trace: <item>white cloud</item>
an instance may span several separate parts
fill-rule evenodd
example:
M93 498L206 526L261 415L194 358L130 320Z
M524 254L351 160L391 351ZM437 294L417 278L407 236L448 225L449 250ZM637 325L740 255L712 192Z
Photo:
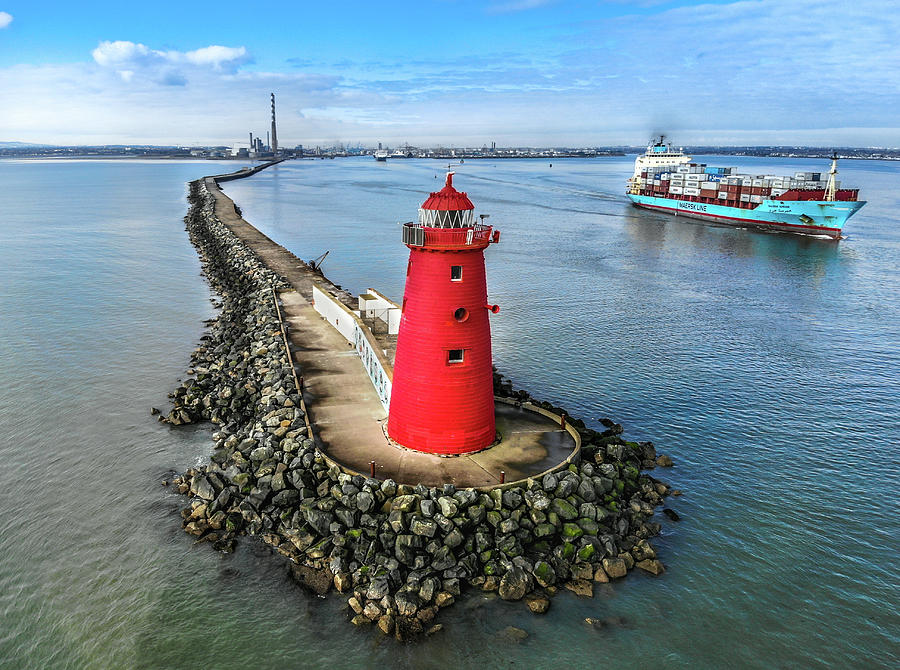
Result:
M245 47L229 47L214 45L181 54L177 52L168 52L168 54L178 54L176 58L183 57L185 61L197 65L209 65L218 68L232 64L237 64L245 62L247 58L247 51Z
M145 60L154 53L147 46L127 41L103 41L91 52L96 63L102 66L116 67L140 60ZM154 52L161 55L163 52Z
M131 72L130 79L136 71L147 70L162 67L181 66L211 68L215 70L233 72L250 59L246 47L230 47L213 45L186 52L174 50L165 51L152 49L143 44L126 41L102 41L92 52L93 59L100 66L113 68L121 72ZM171 69L168 76L172 76Z
M4 11L0 11L0 29L7 28L13 20L13 16L8 13Z

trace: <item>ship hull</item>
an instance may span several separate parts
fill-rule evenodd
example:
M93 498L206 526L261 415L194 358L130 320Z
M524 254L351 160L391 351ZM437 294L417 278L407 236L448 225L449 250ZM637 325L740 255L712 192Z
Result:
M776 232L823 236L840 239L845 222L864 205L866 201L795 201L765 200L753 209L746 209L714 204L634 194L627 194L635 206L721 225L747 227Z

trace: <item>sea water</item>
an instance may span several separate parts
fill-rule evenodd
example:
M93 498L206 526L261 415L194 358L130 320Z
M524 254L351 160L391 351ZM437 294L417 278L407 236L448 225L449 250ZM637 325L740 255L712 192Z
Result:
M183 227L187 180L240 167L234 163L155 161L0 161L0 645L0 668L622 667L892 667L900 649L897 492L900 485L900 233L899 164L873 161L842 161L840 178L869 202L847 225L842 242L723 228L632 208L622 194L634 157L584 159L469 161L455 165L455 183L501 233L500 243L487 249L489 297L502 311L491 317L495 363L515 384L589 422L608 416L624 424L630 439L651 440L677 464L652 473L685 493L666 502L682 521L659 518L664 531L653 543L668 571L658 578L637 572L582 599L562 591L544 617L476 591L439 615L444 631L415 644L400 644L349 625L343 597L313 598L290 583L283 559L249 537L230 555L219 554L181 531L178 511L186 501L159 482L209 457L209 427L168 427L150 416L180 379L214 306ZM408 251L401 243L398 222L414 220L428 192L442 187L446 164L428 160L375 161L368 159L290 161L224 187L250 222L306 260L330 251L323 268L330 279L357 293L373 287L400 301ZM707 157L706 162L770 174L825 170L824 161ZM499 632L511 624L529 632L524 642L509 642ZM583 623L588 616L610 620L601 630Z

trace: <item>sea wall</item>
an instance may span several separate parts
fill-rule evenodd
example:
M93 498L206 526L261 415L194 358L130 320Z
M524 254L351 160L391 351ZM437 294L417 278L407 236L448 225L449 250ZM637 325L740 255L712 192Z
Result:
M243 169L235 172L216 176L216 182L225 182L248 177L253 175L271 166L275 165L284 161L286 159L277 159L256 165L252 167L243 168Z
M185 531L221 551L231 551L238 536L255 535L289 560L291 573L298 583L320 595L336 589L347 598L349 619L356 625L374 624L381 632L402 639L439 630L438 613L470 589L497 591L504 600L524 600L533 612L542 613L551 605L548 597L562 587L589 597L595 583L624 577L634 566L655 575L664 571L648 539L660 532L660 524L650 519L670 488L640 471L655 464L657 456L652 443L624 441L621 426L604 419L605 430L597 433L575 420L583 439L582 455L565 470L504 489L478 490L404 484L345 473L320 454L299 393L273 290L290 290L286 282L269 268L215 216L214 200L203 179L190 184L190 209L184 221L212 289L220 296L219 312L193 354L188 378L172 393L173 407L164 419L174 425L208 420L217 425L210 462L167 481L191 501L182 512ZM497 376L496 394L533 402L553 412L561 409L540 403Z

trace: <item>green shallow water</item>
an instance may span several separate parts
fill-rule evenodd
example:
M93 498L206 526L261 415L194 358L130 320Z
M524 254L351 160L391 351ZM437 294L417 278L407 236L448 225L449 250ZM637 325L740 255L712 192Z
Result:
M869 203L847 226L848 239L839 244L698 225L632 209L620 194L632 160L466 162L455 181L502 232L502 243L488 251L489 296L504 309L492 320L496 363L516 383L589 419L612 416L636 439L652 439L678 466L655 474L686 492L669 504L682 515L655 543L669 571L661 579L638 575L600 589L591 601L562 593L544 618L476 592L442 614L445 631L419 644L403 646L348 626L340 598L313 599L293 586L280 559L250 540L231 556L220 555L181 532L178 511L185 500L159 485L160 480L203 460L211 448L207 428L170 429L149 417L150 406L163 406L213 310L196 256L183 229L186 181L223 167L210 162L6 161L0 162L0 545L0 668L535 667L892 667L898 654L898 519L900 269L896 164L850 161L841 166L844 183L860 186ZM290 162L226 187L252 223L305 259L331 249L325 268L330 278L357 292L371 286L401 298L406 255L395 222L410 220L441 174L435 161L375 162L368 160ZM742 165L767 173L817 169L817 162L741 159ZM596 632L582 624L585 616L621 617L623 624ZM531 636L521 644L503 641L496 632L509 625L524 627Z

